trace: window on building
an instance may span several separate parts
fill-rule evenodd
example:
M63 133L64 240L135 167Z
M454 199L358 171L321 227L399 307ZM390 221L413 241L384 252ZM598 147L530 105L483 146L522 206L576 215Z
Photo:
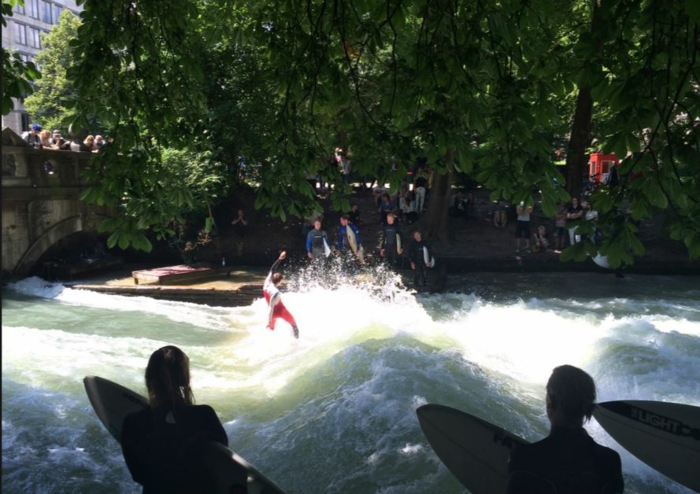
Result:
M52 22L52 11L51 7L53 5L49 2L45 0L41 0L41 19L43 22L50 23Z
M28 27L29 43L30 46L36 48L41 49L40 30L30 27Z
M26 25L22 24L17 24L16 22L15 26L16 30L15 31L15 39L16 43L24 45L27 45L27 40Z
M53 22L54 24L58 24L59 20L59 18L63 10L63 7L59 5L54 4L53 7Z
M21 114L21 125L22 131L28 130L29 128L30 122L29 115L26 111Z
M25 8L23 5L17 4L14 9L14 12L20 14L25 15Z
M39 0L26 0L25 3L28 12L27 13L30 17L39 19Z

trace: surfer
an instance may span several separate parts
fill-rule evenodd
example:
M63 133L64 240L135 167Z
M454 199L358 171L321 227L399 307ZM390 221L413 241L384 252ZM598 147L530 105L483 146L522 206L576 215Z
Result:
M194 398L190 383L189 359L183 351L174 346L166 346L156 350L150 357L144 374L149 400L149 407L125 416L121 440L123 454L128 468L134 480L143 486L143 493L176 493L209 492L213 488L201 467L197 468L196 453L189 455L190 447L199 440L212 440L228 446L228 438L214 410L209 405L194 405Z
M336 252L341 255L345 270L350 269L351 273L356 271L356 264L364 264L364 250L362 246L358 228L353 224L349 222L349 215L343 214L340 219L341 226L338 235L336 246Z
M392 213L387 213L387 221L382 230L379 243L380 256L385 259L392 269L399 269L400 256L403 252L402 243L402 238L398 224L395 221L395 215Z
M617 452L596 443L587 433L582 424L590 419L596 407L596 390L594 381L585 371L569 365L564 365L555 368L547 383L546 406L547 415L551 423L550 434L541 441L516 447L510 457L506 494L552 493L611 494L623 492L624 488L620 458Z
M292 326L294 337L298 339L299 335L299 331L294 318L284 305L281 299L281 294L277 288L283 279L283 274L275 272L282 260L286 259L286 251L282 251L278 258L272 266L268 275L264 283L263 290L264 296L269 305L269 315L267 328L274 330L277 319L283 319Z
M433 268L436 262L430 253L426 243L422 240L422 235L420 231L415 231L413 235L413 241L410 246L409 251L409 256L411 264L411 268L414 272L414 285L417 289L421 285L426 288L427 284L426 268Z
M317 218L314 222L314 228L307 234L306 243L307 256L315 263L319 263L325 259L330 254L330 250L327 233L322 228L322 224L321 220Z

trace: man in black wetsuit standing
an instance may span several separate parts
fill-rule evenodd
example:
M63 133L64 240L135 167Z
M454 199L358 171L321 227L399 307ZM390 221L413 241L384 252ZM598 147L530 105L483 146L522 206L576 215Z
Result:
M595 442L587 433L583 426L584 421L590 420L595 408L596 392L594 380L585 371L569 365L565 365L555 368L547 384L546 407L551 426L550 433L545 439L534 443L517 447L510 456L506 494L618 494L624 491L620 457L616 452Z
M403 253L402 238L399 225L395 222L395 215L388 212L386 225L384 223L380 238L379 245L380 255L389 265L392 269L396 270L400 268L401 254Z

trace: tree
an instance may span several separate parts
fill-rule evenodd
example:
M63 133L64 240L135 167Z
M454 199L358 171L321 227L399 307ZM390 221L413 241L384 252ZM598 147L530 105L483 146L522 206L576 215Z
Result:
M43 49L36 55L36 61L42 68L42 78L35 83L35 92L25 100L25 107L33 117L47 128L62 128L67 129L69 124L76 120L77 114L74 106L78 96L74 84L67 78L67 74L76 64L76 60L70 48L70 44L77 36L78 29L81 24L80 19L68 9L64 9L59 18L59 22L48 34L42 35L42 43ZM105 133L94 115L81 115L82 127L94 133Z
M338 143L351 150L357 171L399 184L407 168L423 155L435 174L435 192L427 215L431 236L448 241L447 203L454 174L471 174L492 191L492 197L532 203L533 190L540 191L544 213L553 214L556 202L569 197L554 181L564 181L554 164L553 143L569 135L569 174L579 174L591 135L615 151L640 148L640 155L621 169L641 173L645 180L594 196L594 206L603 212L606 240L598 246L588 242L571 249L566 256L580 259L600 249L616 264L632 261L632 253L640 253L632 223L611 212L628 199L636 219L670 207L673 235L683 238L694 256L699 246L696 205L688 191L698 182L699 170L692 166L696 147L698 13L688 2L651 0L640 7L632 0L507 1L462 3L454 0L352 1L309 0L194 3L178 0L165 12L159 2L111 0L109 10L87 1L76 47L81 63L73 73L85 110L102 111L126 137L119 141L124 150L138 149L149 159L124 163L125 186L109 200L124 201L124 193L166 171L155 158L158 147L178 144L235 114L243 128L259 128L265 136L248 136L230 150L248 149L264 167L256 204L283 218L312 207L313 197L303 177L307 169L317 168ZM224 67L229 54L245 54L253 73L261 75L259 94L252 98L228 88L246 88L246 74ZM344 187L337 187L333 202L339 210L348 207ZM233 103L233 95L265 115L263 120ZM196 139L186 146L210 146L223 140ZM111 92L108 104L95 105L90 99ZM607 110L603 104L614 103L618 113ZM668 156L666 143L680 150ZM155 200L167 204L169 191ZM573 178L568 190L578 192Z
M11 53L3 47L1 50L3 67L2 80L2 115L7 115L14 107L13 98L21 98L31 94L33 90L32 82L41 78L41 74L33 62L24 62L17 53ZM13 9L18 4L23 5L22 0L3 0L2 5L2 25L3 29L7 29L7 24L6 17L13 17Z

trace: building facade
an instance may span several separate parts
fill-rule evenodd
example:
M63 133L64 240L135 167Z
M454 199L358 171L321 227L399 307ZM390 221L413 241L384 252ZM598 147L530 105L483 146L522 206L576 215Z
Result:
M17 52L24 61L34 61L35 56L42 48L42 42L41 35L49 32L58 22L59 17L64 9L69 9L78 16L83 7L76 6L76 0L25 0L25 6L17 5L14 9L12 17L7 18L7 26L2 31L2 49ZM2 116L2 128L9 127L16 133L20 135L27 130L32 122L31 117L25 110L22 99L14 99L14 107L9 114Z

